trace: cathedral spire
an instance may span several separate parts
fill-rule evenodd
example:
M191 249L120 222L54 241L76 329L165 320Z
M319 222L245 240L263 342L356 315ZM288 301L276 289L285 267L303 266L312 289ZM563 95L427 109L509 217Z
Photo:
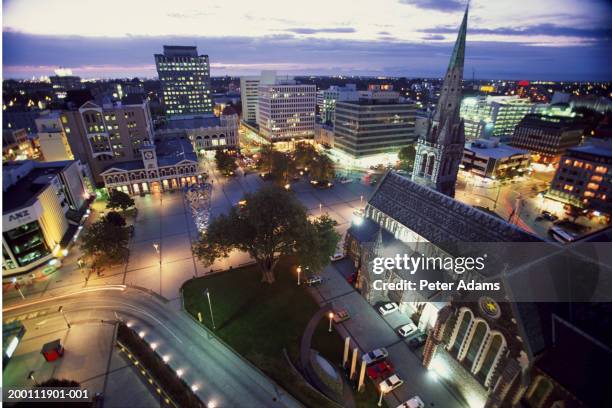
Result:
M456 179L465 141L464 126L459 114L462 94L462 86L466 43L469 2L463 17L445 76L443 80L440 96L426 135L418 140L412 178L416 182L437 190L449 196L454 196Z

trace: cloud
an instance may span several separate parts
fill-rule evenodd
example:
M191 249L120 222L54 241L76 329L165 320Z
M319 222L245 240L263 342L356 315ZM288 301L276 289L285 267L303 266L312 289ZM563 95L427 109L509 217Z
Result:
M286 29L285 31L291 32L297 34L305 34L307 35L321 33L353 33L357 31L351 27L335 27L333 28L300 28Z
M412 5L422 9L433 10L444 12L452 12L465 9L467 3L465 1L457 0L399 0L400 4Z
M387 31L380 31L376 34L383 35L391 35L391 33Z
M509 36L533 36L537 35L557 37L575 37L589 39L610 40L612 37L612 28L584 28L568 27L551 24L539 24L526 27L510 28L512 27L488 28L468 28L468 35L473 34L502 35ZM457 31L457 27L452 27L436 27L420 30L420 32L435 34L455 34Z
M328 39L285 35L261 37L187 37L137 36L123 38L34 35L8 31L3 32L3 73L5 78L21 78L49 74L59 65L72 68L74 73L85 77L156 77L153 54L160 53L164 44L176 44L197 45L200 53L209 55L212 75L244 75L257 73L262 69L276 69L285 74L342 75L377 75L423 77L440 77L447 66L452 49L452 42L363 41L344 39ZM517 42L472 42L467 43L465 72L471 74L473 67L478 78L564 80L612 80L611 62L612 43L598 43L586 46L548 47L533 47Z
M423 40L436 40L434 41L440 40L444 40L447 38L443 35L439 34L429 34L422 37Z

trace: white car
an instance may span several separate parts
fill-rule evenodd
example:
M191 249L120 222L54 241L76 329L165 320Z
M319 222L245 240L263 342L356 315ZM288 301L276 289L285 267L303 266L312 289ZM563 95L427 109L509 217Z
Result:
M379 362L385 360L388 356L388 351L384 348L378 348L380 349L375 349L367 353L362 356L362 360L366 363L366 366L368 366Z
M405 338L409 336L417 331L417 327L412 323L409 323L402 326L397 329L398 334L402 337Z
M386 379L379 383L379 390L384 394L386 394L401 386L404 382L397 374L394 374Z
M340 183L343 184L347 184L352 182L352 179L344 177L340 179Z
M399 308L398 304L394 302L390 302L383 305L379 307L379 313L384 316L392 313L398 310L399 310Z
M424 408L425 406L424 402L422 400L419 396L414 396L414 397L398 406L397 408Z
M342 252L337 252L330 256L330 261L335 261L340 260L344 258L344 253Z

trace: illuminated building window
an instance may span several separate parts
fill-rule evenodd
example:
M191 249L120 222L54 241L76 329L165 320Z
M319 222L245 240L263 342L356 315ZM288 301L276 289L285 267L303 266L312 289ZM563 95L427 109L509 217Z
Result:
M587 184L587 189L592 190L598 190L599 188L599 184L594 183L591 183Z

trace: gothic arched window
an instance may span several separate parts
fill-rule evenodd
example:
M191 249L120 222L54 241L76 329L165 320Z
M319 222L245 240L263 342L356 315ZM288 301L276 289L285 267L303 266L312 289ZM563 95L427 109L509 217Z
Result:
M426 153L424 153L421 158L421 164L420 173L423 174L425 173L427 162L427 157L428 157Z

